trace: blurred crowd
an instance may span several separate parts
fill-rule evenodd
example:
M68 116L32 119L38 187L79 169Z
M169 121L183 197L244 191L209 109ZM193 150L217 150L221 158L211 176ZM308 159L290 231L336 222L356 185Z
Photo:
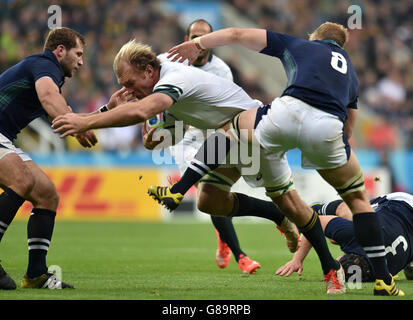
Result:
M327 20L347 25L347 21L351 15L347 11L351 4L361 5L362 13L362 29L350 31L350 38L347 48L357 71L360 82L360 102L372 115L364 120L360 128L363 146L376 148L380 151L403 146L413 147L413 61L412 57L413 31L413 0L388 1L384 0L369 0L352 3L347 1L309 0L263 0L259 1L241 0L225 1L231 4L241 13L261 27L302 37L314 30L319 24ZM161 53L183 40L185 31L179 22L179 15L164 12L157 1L143 0L65 0L58 3L62 9L62 25L72 28L85 35L86 43L84 67L64 86L63 93L74 112L90 112L107 102L111 94L119 88L112 69L113 59L120 47L131 38L150 44L156 53ZM46 1L32 1L5 0L0 3L0 72L29 55L41 52L44 38L48 31L47 22L49 15L46 11L50 4ZM131 128L110 132L108 128L103 134L106 138L99 140L105 150L115 150L119 148L138 148L141 144L139 125ZM267 92L241 71L237 70L235 62L227 61L233 69L235 82L242 86L252 96L268 104L274 97L271 92Z

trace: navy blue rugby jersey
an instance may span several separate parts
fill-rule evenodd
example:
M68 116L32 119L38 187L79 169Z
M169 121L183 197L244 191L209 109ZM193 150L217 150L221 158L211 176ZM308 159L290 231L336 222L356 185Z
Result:
M377 213L382 228L387 262L390 273L394 275L404 269L409 262L413 261L413 252L412 248L413 242L413 209L407 202L400 200L389 200L385 197L381 197L371 201L371 202ZM325 235L329 238L335 240L340 246L342 251L346 253L353 253L366 256L365 252L357 242L354 233L353 222L339 217L330 220L325 229Z
M288 80L287 86L282 95L292 96L312 106L337 116L344 122L347 117L347 108L357 109L358 89L358 79L354 68L346 52L334 40L311 41L296 37L267 30L267 47L260 51L261 53L279 58L283 64Z
M27 57L17 64L9 68L0 75L0 133L7 137L11 141L15 139L18 133L34 119L46 114L38 98L35 88L35 81L42 77L47 76L51 78L59 88L60 93L64 82L64 73L62 67L53 53L49 50L45 50L42 54L38 54Z

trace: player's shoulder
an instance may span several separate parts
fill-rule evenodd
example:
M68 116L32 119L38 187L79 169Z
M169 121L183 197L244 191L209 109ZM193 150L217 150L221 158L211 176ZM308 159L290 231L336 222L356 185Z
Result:
M192 72L191 70L192 68L190 67L177 62L173 62L166 60L162 61L161 60L160 79L162 79L165 77L169 77L180 78L184 77Z
M228 80L233 81L233 75L231 69L227 63L226 63L220 58L213 54L211 54L210 60L204 65L201 67L197 67L200 69L204 71L215 75Z
M219 57L214 54L212 54L211 57L211 59L209 63L212 65L217 65L215 66L220 67L226 69L230 69L229 65L225 62Z
M58 65L58 63L57 59L52 52L49 52L45 50L44 52L37 54L31 55L27 57L23 60L23 62L32 63L34 62L39 63L48 63L51 65Z

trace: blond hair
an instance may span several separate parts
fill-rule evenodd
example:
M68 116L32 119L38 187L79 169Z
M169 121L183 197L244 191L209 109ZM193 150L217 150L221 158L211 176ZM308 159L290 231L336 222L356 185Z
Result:
M309 35L309 41L317 40L321 40L330 39L336 42L342 47L345 45L348 39L348 31L343 25L335 23L329 22L325 22L317 28L314 32Z
M147 65L151 65L155 69L159 68L160 64L159 60L153 52L150 46L136 41L135 40L131 40L123 45L117 54L114 60L113 67L115 74L118 75L119 67L121 61L127 62L127 63L141 71L146 69Z

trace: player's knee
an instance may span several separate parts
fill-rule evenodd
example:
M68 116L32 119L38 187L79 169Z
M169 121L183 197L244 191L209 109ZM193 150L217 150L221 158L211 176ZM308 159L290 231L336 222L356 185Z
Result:
M49 202L49 206L57 208L58 205L60 200L60 197L53 183L52 183L48 186L47 193L48 197L45 199Z
M14 181L12 185L7 186L13 190L23 198L27 198L30 194L35 186L35 182L34 178L29 172L25 172L25 173L18 175L14 177Z
M43 182L37 185L36 189L32 192L32 196L33 204L50 210L56 210L58 206L60 198L55 186L52 181L48 180L50 181Z

